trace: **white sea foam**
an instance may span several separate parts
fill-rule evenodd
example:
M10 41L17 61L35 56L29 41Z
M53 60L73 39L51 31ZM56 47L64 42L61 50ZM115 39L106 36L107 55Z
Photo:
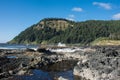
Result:
M61 49L50 49L51 52L70 52L73 53L71 52L81 51L83 49L79 48L63 48Z

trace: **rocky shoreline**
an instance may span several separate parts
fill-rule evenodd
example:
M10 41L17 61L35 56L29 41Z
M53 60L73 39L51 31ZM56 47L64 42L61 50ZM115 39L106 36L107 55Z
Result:
M79 60L79 61L75 67L74 68L74 75L80 76L81 80L119 80L120 78L120 47L98 47L94 53L86 54L87 57L86 60L84 59Z
M64 71L73 70L74 80L119 80L120 78L120 46L97 46L93 47L87 47L81 48L77 47L71 48L64 48L62 52L60 52L59 48L52 50L54 49L50 49L40 48L36 50L31 49L19 50L5 50L1 49L0 52L0 80L13 80L13 77L17 75L30 75L30 70L33 69L40 69L46 71ZM52 78L54 79L52 80L68 80L70 79L60 78L62 77L57 77L57 79ZM69 51L64 51L67 50ZM17 80L16 78L15 80Z

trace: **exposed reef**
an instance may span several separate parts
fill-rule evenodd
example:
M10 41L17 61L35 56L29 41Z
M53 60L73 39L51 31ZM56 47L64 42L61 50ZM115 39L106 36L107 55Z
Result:
M95 47L81 47L63 48L64 51L60 51L63 49L59 48L55 49L40 48L36 50L31 49L21 50L0 50L0 79L2 80L7 79L5 80L13 79L15 75L16 76L23 75L28 75L32 74L30 72L31 69L39 69L45 71L51 72L58 71L56 72L64 71L73 70L74 78L74 80L119 80L120 78L120 46L97 46ZM59 80L63 79L63 78L58 76L57 78ZM69 50L70 51L65 51L65 50ZM54 77L56 76L51 75ZM55 80L57 80L56 79L52 78Z

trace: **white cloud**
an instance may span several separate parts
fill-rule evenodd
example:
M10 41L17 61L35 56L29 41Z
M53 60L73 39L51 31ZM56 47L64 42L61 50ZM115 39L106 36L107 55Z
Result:
M120 20L120 13L118 13L114 15L113 16L112 18L116 20Z
M83 9L79 7L75 7L71 9L73 10L71 11L82 12L83 10Z
M72 21L76 20L74 19L75 17L75 15L71 14L67 16L69 17L65 18Z
M93 2L93 5L95 5L103 8L109 10L112 8L110 4L108 3L97 2Z
M72 21L74 21L74 19L72 18L65 18Z
M73 18L76 16L72 14L70 15L67 16Z

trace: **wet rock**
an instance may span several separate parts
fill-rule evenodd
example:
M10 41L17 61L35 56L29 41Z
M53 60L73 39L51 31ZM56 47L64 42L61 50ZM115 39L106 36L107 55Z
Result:
M10 69L9 74L12 75L13 73L12 69L11 71Z
M21 70L22 70L26 67L25 63L26 65L26 62L29 62L28 59L20 58L10 58L4 57L0 57L0 78L6 78L12 76L16 74ZM28 64L30 63L27 63L27 65Z
M8 78L10 76L9 72L3 72L5 73L0 73L0 79L4 78Z
M26 51L29 52L37 52L33 49L31 49L27 48Z
M40 48L36 50L39 52L41 52L47 54L51 54L53 53L49 50L46 50L46 48Z
M0 48L0 53L3 52L2 48L1 50Z
M28 71L26 70L21 70L16 74L19 75L23 75Z
M58 79L59 80L69 80L67 79L66 79L60 76Z

